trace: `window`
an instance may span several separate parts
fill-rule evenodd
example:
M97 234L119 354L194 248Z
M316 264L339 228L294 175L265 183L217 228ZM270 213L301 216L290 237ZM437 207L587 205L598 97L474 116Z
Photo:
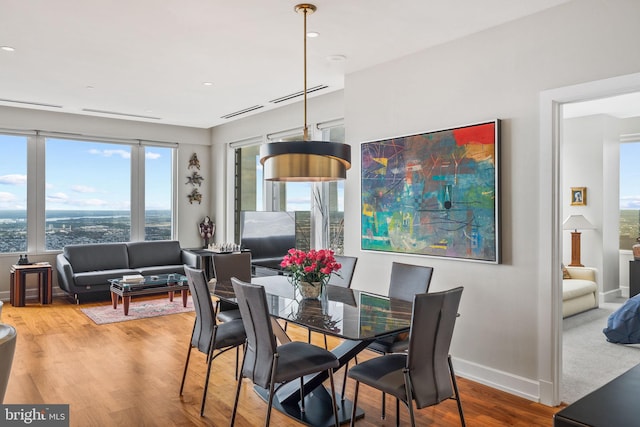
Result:
M28 136L0 134L0 149L3 153L0 157L0 253L26 253L27 249L27 146Z
M46 137L45 142L45 177L46 181L45 212L45 250L61 250L65 245L102 242L116 242L171 239L173 235L174 148L130 143L91 141Z
M172 148L144 146L145 157L145 240L167 240L172 238L172 222L173 178L172 165L173 161L172 156L173 152Z
M620 143L620 217L619 232L620 250L630 250L638 237L640 237L640 198L638 195L637 184L640 179L640 170L637 165L640 161L640 142Z

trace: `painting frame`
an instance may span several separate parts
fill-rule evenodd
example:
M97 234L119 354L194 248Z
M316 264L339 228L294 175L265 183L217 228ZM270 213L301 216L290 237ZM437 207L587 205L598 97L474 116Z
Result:
M587 206L587 187L571 187L571 191L570 198L571 201L570 206Z
M495 264L501 264L500 153L501 139L500 134L501 120L493 120L450 128L364 142L361 147L361 251L398 253Z

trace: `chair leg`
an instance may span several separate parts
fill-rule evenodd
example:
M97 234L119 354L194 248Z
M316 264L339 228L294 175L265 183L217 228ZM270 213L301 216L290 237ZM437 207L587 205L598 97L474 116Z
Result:
M399 414L400 408L400 402L398 398L396 398L396 427L399 427L400 425L400 412Z
M335 387L333 373L333 369L329 369L328 371L330 380L331 390L331 394L333 410L334 415L335 427L339 427L340 423L339 424L338 413L335 391Z
M189 348L186 359L185 364L182 380L180 388L180 392L179 395L182 396L188 367L190 358L191 351L192 347L190 342L189 347Z
M406 403L408 407L410 416L411 426L415 427L415 420L413 406L412 386L411 381L410 374L407 368L404 370L405 384L405 392L407 397L407 401ZM398 421L399 423L399 416Z
M303 413L305 412L304 385L304 377L300 377L300 400L301 412Z
M234 405L230 421L230 427L234 426L238 403L242 382L243 377L242 373L242 369L244 366L246 355L247 347L248 346L244 345L243 360L242 365L237 383L236 393L235 398Z
M270 418L273 401L274 393L274 387L275 385L273 381L276 372L278 360L278 355L274 354L272 362L269 389L268 403L266 420L265 421L265 427L268 427L270 423Z
M462 407L456 379L450 355L448 357L448 362L450 373L452 383L455 394L455 399L457 403L460 418L462 427L466 427L463 411Z
M353 401L352 406L352 410L350 423L350 427L354 427L355 423L357 406L358 393L359 389L359 383L357 380L355 383L355 389Z
M382 393L381 412L381 418L383 421L386 417L386 395L383 391Z
M213 358L213 354L214 350L212 349L211 349L207 358L208 363L206 377L205 381L203 394L201 406L200 416L204 416L204 412L206 401L206 397L208 389L209 382L211 369Z

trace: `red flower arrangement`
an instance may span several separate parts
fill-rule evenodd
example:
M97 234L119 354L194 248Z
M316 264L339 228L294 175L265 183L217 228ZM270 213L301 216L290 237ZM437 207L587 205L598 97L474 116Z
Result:
M287 253L280 264L281 267L291 272L289 278L292 283L297 284L301 282L306 282L312 284L317 283L326 284L332 273L340 270L342 266L336 261L333 250L328 249L312 250L306 252L292 248Z

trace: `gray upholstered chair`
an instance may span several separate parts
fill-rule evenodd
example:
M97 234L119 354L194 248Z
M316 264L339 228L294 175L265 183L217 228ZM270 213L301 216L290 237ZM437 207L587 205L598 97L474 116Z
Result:
M339 426L333 375L333 370L339 366L339 362L335 355L327 350L305 342L292 341L278 346L273 331L265 291L263 287L232 278L232 282L247 335L247 344L237 387L233 411L230 426L234 425L242 382L243 378L248 378L256 385L268 390L268 405L265 426L269 426L274 394L278 391L281 386L294 380L300 379L301 399L301 411L304 411L303 384L303 376L328 370L331 387L331 394L335 427Z
M451 397L456 400L462 426L466 426L449 350L463 288L459 287L443 292L417 294L414 301L408 351L404 353L395 353L382 356L360 363L349 370L349 377L356 381L351 426L354 425L355 412L360 382L396 397L396 425L399 426L399 401L405 403L408 407L412 426L415 426L413 400L418 409L437 404Z
M355 268L358 258L356 257L340 255L336 255L335 258L337 262L341 264L341 269L330 276L328 283L332 285L350 288L352 279L354 274Z
M11 373L12 363L15 351L17 334L16 330L13 326L1 323L0 324L0 404L4 403L4 398L6 391L10 374Z
M213 269L216 280L216 284L223 283L230 285L232 276L246 282L250 282L252 277L251 252L239 252L241 253L221 254L214 254L212 257ZM240 319L240 314L237 305L219 299L216 307L217 317L219 321L224 322Z
M192 348L196 348L206 355L207 369L200 414L203 417L212 363L215 358L226 351L236 348L236 377L238 372L238 359L239 354L238 347L246 343L246 336L241 319L217 324L215 313L204 270L195 269L185 265L184 267L193 301L196 315L185 364L183 376L180 388L180 395L182 395Z
M388 295L389 297L411 302L416 294L429 292L428 291L433 273L433 267L423 266L393 262L391 271ZM383 355L392 353L403 352L407 350L409 345L409 340L407 334L401 334L377 339L368 346L368 349ZM383 391L381 409L381 416L383 420L386 415L386 401L384 392Z

